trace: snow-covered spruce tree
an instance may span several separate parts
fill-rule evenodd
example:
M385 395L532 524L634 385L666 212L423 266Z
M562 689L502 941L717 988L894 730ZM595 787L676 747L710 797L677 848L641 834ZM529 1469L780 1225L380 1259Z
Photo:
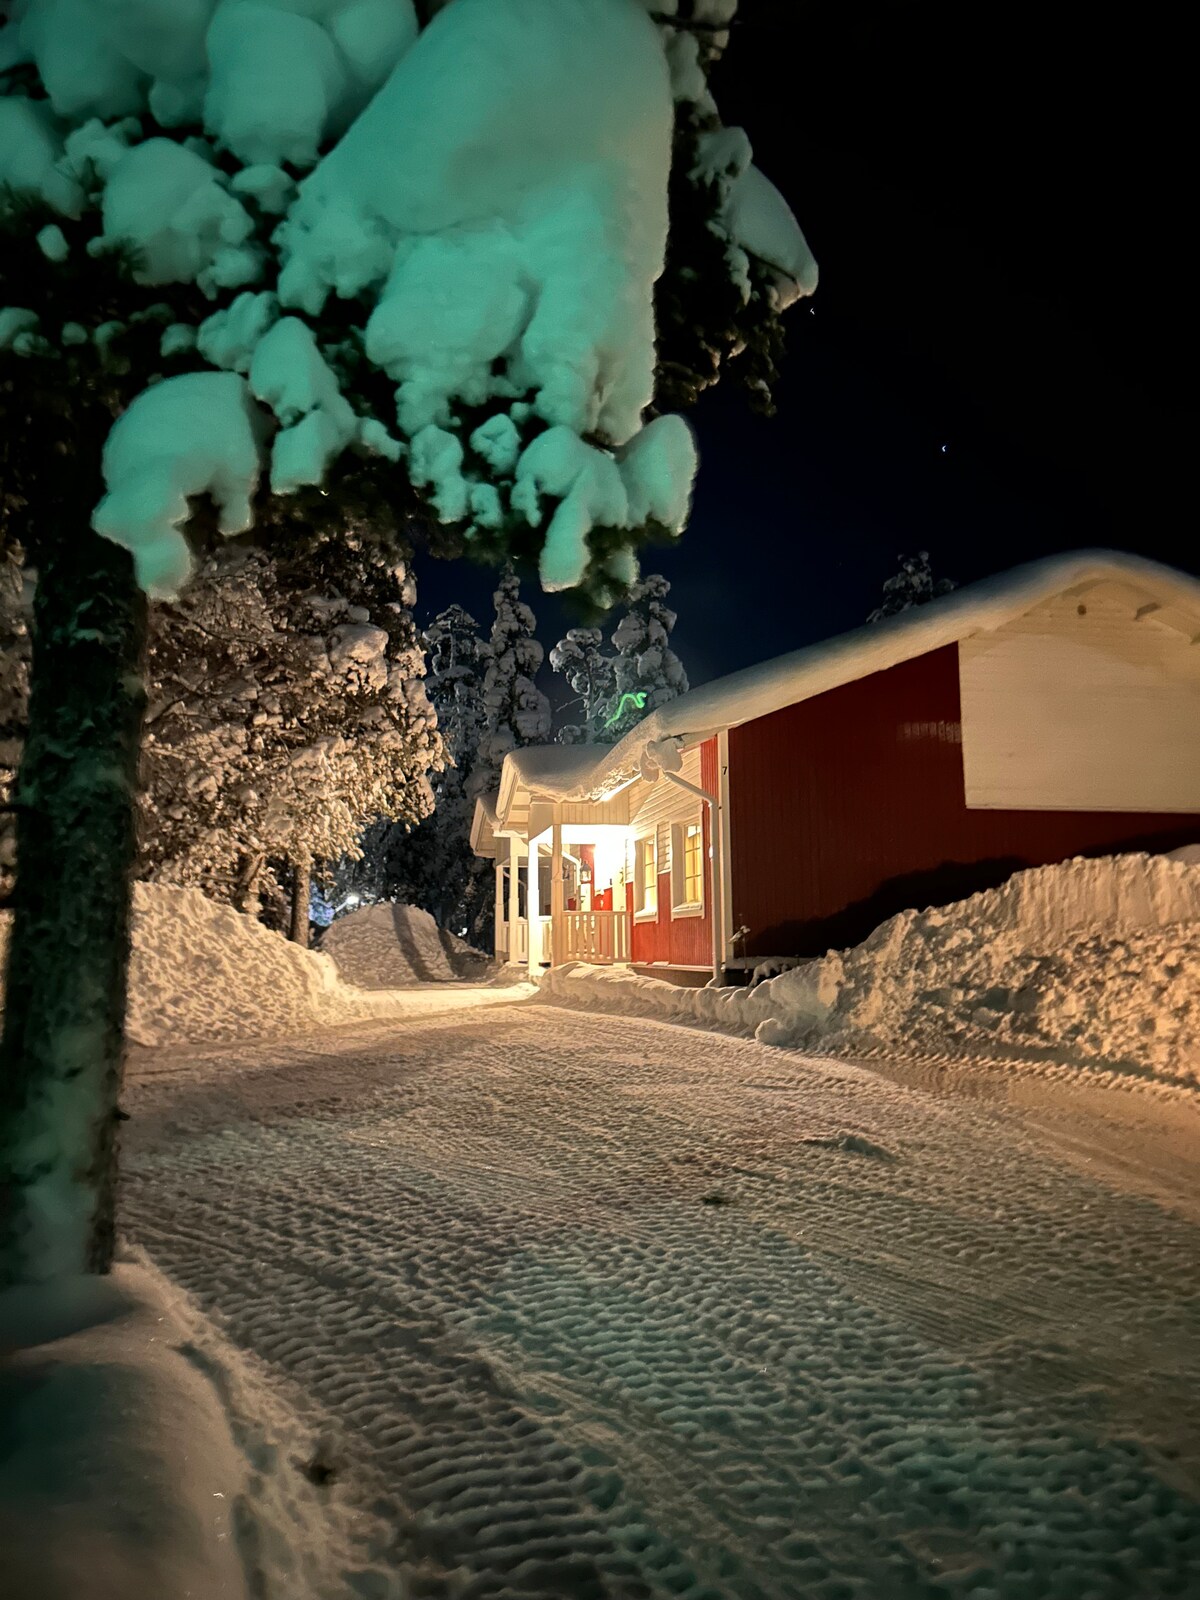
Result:
M363 841L361 875L343 875L348 886L376 897L402 901L428 911L443 928L480 945L486 939L494 907L491 869L471 852L469 838L475 800L469 791L472 769L488 723L483 692L489 649L478 633L478 623L462 607L454 605L441 613L423 634L428 657L427 689L445 747L445 766L433 779L433 812L411 830L401 824L378 824Z
M199 885L211 896L251 910L260 885L286 861L293 894L293 937L307 938L308 868L358 854L360 832L378 817L412 826L432 805L428 771L440 760L440 745L423 681L424 663L408 604L414 596L403 567L380 574L376 594L350 571L335 585L327 574L321 591L299 592L298 574L280 573L261 551L234 547L212 551L179 601L152 608L150 658L151 699L145 741L142 862L147 873L165 881Z
M678 416L655 414L655 305L664 358L657 404L689 396L738 351L772 339L778 305L814 281L797 227L738 152L722 156L702 82L734 0L662 0L657 26L639 0L456 0L444 7L357 0L122 0L14 0L0 39L0 185L6 185L0 257L0 438L5 536L26 544L37 576L29 734L16 793L19 865L0 1066L0 1283L106 1267L112 1249L115 1149L147 593L170 597L187 583L197 513L227 536L248 530L270 551L351 530L382 541L424 511L479 554L535 561L546 588L579 588L602 604L634 580L642 539L683 528L695 464L691 435ZM696 254L668 248L668 201ZM749 264L732 321L723 311L743 258Z
M488 654L483 686L485 723L467 784L471 799L497 790L505 756L512 750L549 741L552 720L549 701L534 681L544 659L544 650L536 638L536 619L530 606L521 599L519 581L510 567L502 577L494 594L495 616L488 644Z
M630 589L625 611L611 637L616 651L613 690L603 725L608 739L619 739L645 716L688 690L688 679L682 664L669 643L677 615L664 603L671 586L665 578L654 573Z
M611 736L605 726L610 710L615 679L615 658L606 652L601 629L571 628L549 654L551 669L565 677L576 699L567 708L578 712L578 718L561 726L557 735L558 742L566 744L596 744L610 742Z
M867 616L868 623L875 623L951 592L956 586L954 581L946 578L935 579L932 573L928 551L920 551L910 556L898 555L899 570L882 584L884 600Z

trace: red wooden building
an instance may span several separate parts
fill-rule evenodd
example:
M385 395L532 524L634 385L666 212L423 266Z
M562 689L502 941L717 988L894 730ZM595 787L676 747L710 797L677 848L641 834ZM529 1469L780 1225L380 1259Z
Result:
M895 911L952 901L998 883L1018 869L1088 854L1167 849L1200 840L1200 581L1135 557L1087 551L1031 565L907 613L708 684L660 709L612 749L548 747L509 756L496 802L478 808L472 844L497 860L497 952L508 959L547 964L568 960L617 961L687 982L772 957L803 956L858 942Z

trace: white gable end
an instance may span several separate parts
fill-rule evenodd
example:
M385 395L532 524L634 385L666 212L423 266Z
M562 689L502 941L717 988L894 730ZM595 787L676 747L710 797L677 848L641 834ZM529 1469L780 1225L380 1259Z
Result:
M966 804L977 808L1176 812L1200 812L1200 642L1200 617L1185 607L1156 605L1138 585L1106 579L1051 598L995 630L963 639L959 646Z

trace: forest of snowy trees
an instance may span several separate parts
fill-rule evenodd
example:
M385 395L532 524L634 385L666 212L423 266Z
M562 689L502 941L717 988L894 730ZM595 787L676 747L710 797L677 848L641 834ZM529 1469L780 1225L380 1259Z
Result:
M729 368L767 409L785 309L816 286L815 267L785 202L753 165L747 135L722 126L707 77L727 44L736 0L394 0L237 3L233 0L16 0L0 7L0 511L17 664L3 688L11 888L0 1106L0 1284L108 1265L114 1238L115 1156L133 873L173 871L246 903L286 878L304 920L303 875L353 843L372 814L410 824L429 812L445 751L428 709L411 615L414 550L516 564L548 590L577 589L602 610L638 592L640 546L684 529L696 465L691 431L678 412ZM506 747L550 732L516 580L508 577L480 666L488 723L462 794L470 799L493 779ZM683 684L660 593L632 602L613 668L625 711Z

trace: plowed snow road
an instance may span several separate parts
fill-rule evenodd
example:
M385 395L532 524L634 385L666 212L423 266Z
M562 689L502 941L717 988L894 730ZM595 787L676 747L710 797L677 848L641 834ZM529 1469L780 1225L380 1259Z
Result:
M127 1231L277 1377L292 1399L334 1431L341 1493L366 1498L397 1523L394 1561L419 1567L414 1593L574 1600L578 1597L817 1597L821 1600L915 1600L920 1595L1105 1600L1200 1593L1200 1238L1195 1199L1200 1116L1186 1101L953 1071L914 1082L679 1027L530 1005L350 1029L303 1041L149 1054L136 1064L128 1105L124 1206Z

